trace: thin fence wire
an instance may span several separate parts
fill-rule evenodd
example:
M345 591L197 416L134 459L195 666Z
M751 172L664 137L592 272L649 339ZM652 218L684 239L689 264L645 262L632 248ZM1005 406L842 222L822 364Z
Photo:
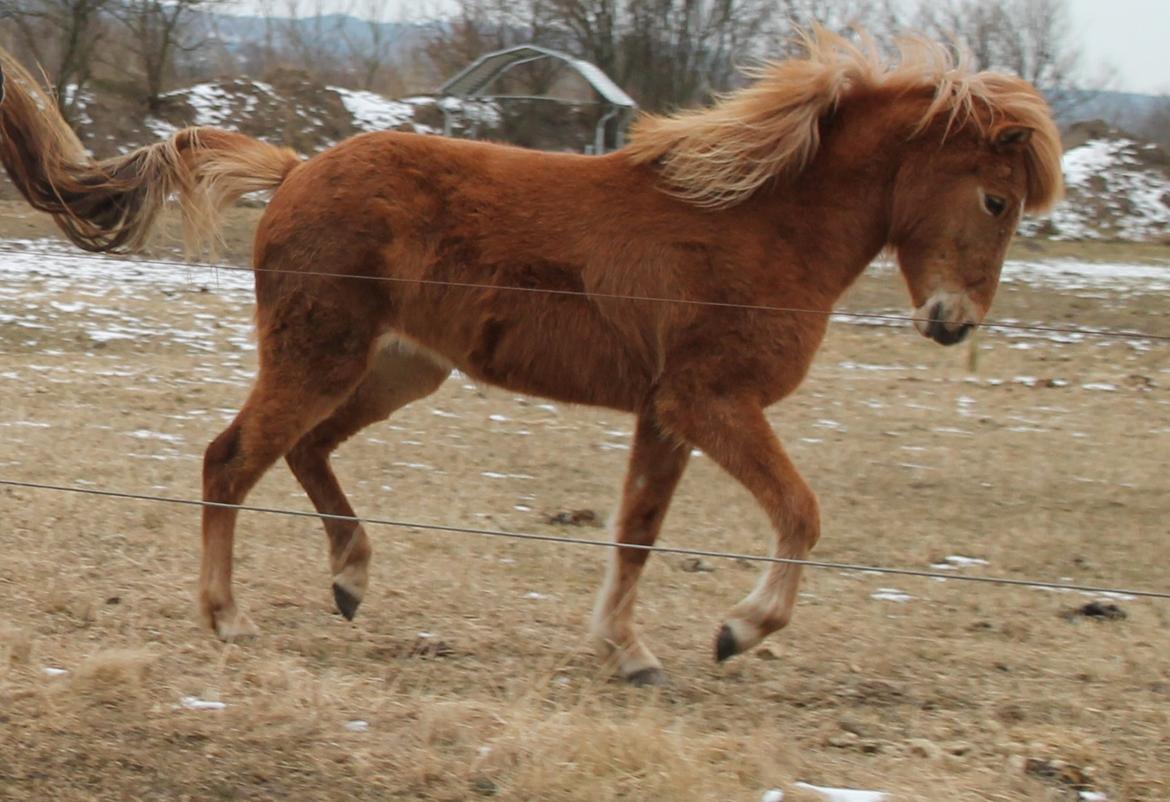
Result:
M634 550L645 552L773 564L782 564L869 574L908 576L1003 586L1012 586L1119 596L1170 599L1170 591L1124 588L1005 577L980 576L907 568L769 556L701 549L640 544L622 544L609 540L570 537L381 518L342 515L253 505L225 503L123 491L61 485L0 478L0 486L23 489L195 507L205 507L391 527L400 529L547 543L556 545Z
M223 503L123 491L97 489L0 478L0 486L176 505L225 508L260 513L331 520L415 530L548 543L557 545L628 549L669 554L775 564L788 564L851 572L918 577L997 585L1164 599L1170 599L1170 592L1004 577L977 576L907 568L756 555L700 549L639 544L621 544L611 541L388 519L338 515L261 506ZM326 278L342 278L448 287L458 289L506 291L650 303L668 303L774 313L808 314L896 322L916 322L913 316L813 309L648 296L630 296L618 294L386 276L367 276L319 271L290 271L233 265L183 262L155 259L131 259L131 264L190 270L199 267L248 273L259 272L286 273ZM985 328L1081 336L1170 342L1170 335L1114 330L1100 330L1071 327L983 322ZM107 257L0 246L0 253L93 261L108 261Z
M580 290L545 288L392 276L361 275L310 270L289 270L197 262L188 262L130 257L122 260L131 264L189 270L199 268L247 273L268 273L442 287L467 290L516 292L548 296L567 296L598 300L683 305L755 312L798 314L900 323L930 322L926 319L889 313L815 309L758 304L749 304L660 296L637 296ZM1170 335L1138 331L1092 329L1079 327L1010 323L984 320L979 327L984 329L1018 331L1047 334L1127 340L1170 342ZM86 261L109 261L110 257L84 253L67 253L0 246L0 253Z

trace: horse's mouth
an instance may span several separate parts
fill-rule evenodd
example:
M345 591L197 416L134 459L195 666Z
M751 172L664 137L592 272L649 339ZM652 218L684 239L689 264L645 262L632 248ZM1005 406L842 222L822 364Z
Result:
M944 318L944 306L941 302L937 302L931 306L929 318L921 323L918 327L922 334L940 344L947 346L962 342L974 328L975 324L970 322L948 323Z
M974 327L974 324L968 323L961 324L959 328L952 330L948 329L946 325L938 322L932 321L927 328L926 335L938 343L947 346L956 344L963 341Z

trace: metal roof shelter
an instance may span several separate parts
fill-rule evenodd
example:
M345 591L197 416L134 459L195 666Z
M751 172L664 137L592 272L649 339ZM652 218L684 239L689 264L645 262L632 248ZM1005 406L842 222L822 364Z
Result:
M586 103L597 103L607 108L595 126L594 153L605 153L606 126L615 120L615 146L620 147L623 143L625 129L638 105L596 65L559 51L534 45L521 45L484 55L444 83L438 90L439 95L475 100L533 100L575 105ZM484 94L484 90L513 67L545 58L556 59L575 71L590 85L602 100L598 101L569 100L548 96L528 96ZM455 110L442 106L444 117L444 134L450 136L452 131L452 121Z

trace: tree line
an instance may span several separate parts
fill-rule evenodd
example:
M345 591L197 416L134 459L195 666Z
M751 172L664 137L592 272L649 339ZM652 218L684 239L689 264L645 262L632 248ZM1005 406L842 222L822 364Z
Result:
M62 110L73 119L80 98L91 92L116 92L139 101L145 111L156 111L167 90L201 80L245 75L262 79L277 69L295 69L320 82L396 95L429 90L485 52L527 41L565 51L597 64L649 111L661 111L702 103L742 82L740 68L761 59L781 57L792 49L794 27L817 23L843 33L864 29L887 46L899 32L912 29L967 50L978 67L1014 72L1040 86L1058 108L1084 95L1072 92L1100 80L1087 74L1070 22L1067 0L921 0L917 6L901 0L458 0L455 11L442 19L412 23L390 18L377 0L256 0L247 27L229 26L222 0L0 0L0 42L28 63L38 64L55 90ZM558 79L555 65L534 63L509 73L507 90L526 95L552 91Z

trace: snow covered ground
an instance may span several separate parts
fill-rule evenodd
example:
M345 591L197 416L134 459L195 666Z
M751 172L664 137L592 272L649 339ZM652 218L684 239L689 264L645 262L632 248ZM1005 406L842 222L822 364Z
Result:
M1066 185L1066 198L1046 217L1026 219L1020 229L1025 234L1043 233L1056 239L1073 240L1088 239L1154 240L1170 237L1170 175L1154 145L1139 143L1124 137L1094 138L1067 151L1062 158Z
M0 276L9 282L21 276L77 282L134 286L145 284L155 286L178 284L190 288L209 283L218 290L251 292L253 284L250 270L229 267L216 267L165 260L160 261L100 256L80 252L58 240L46 239L0 239ZM1009 261L1005 264L1001 280L1004 284L1018 283L1072 292L1087 290L1125 293L1137 291L1157 293L1170 291L1170 266L1117 263L1080 262L1064 259L1052 261ZM893 270L892 265L884 264L870 269Z
M289 96L268 83L248 80L235 80L227 82L207 82L171 92L164 96L164 100L190 109L186 115L174 122L154 117L146 118L146 127L159 138L171 135L182 125L214 126L238 131L241 122L255 118L261 109L281 109L283 114L291 111L302 125L325 131L324 110L306 104L306 99ZM349 124L359 132L402 130L426 134L440 134L442 129L419 121L422 110L438 107L452 113L457 130L470 124L492 127L501 123L500 111L495 104L448 97L415 96L397 100L372 92L329 86L317 91L336 95L349 118ZM346 130L343 122L339 130Z

